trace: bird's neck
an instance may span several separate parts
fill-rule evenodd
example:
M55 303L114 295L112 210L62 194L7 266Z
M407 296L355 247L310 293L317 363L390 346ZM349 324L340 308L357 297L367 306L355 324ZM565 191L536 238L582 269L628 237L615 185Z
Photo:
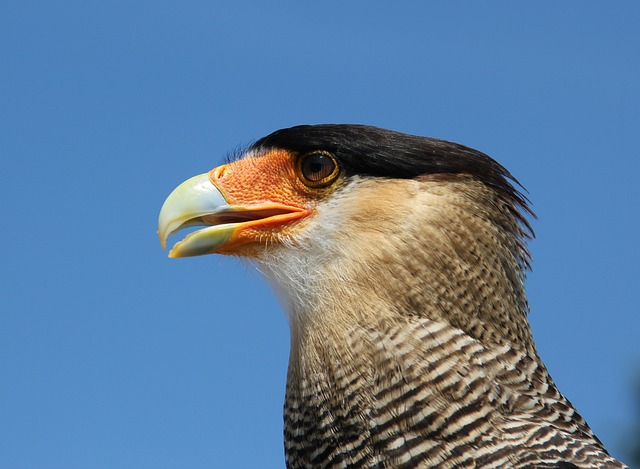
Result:
M320 335L349 330L354 326L383 318L392 321L410 317L425 318L449 325L480 341L514 346L536 355L527 319L528 307L523 284L522 245L515 235L517 223L488 189L477 181L456 178L446 181L391 181L387 187L395 193L402 191L404 207L398 207L398 200L380 193L379 186L375 194L375 210L384 214L402 212L412 214L400 221L370 213L366 204L355 208L342 207L343 212L357 211L349 215L349 226L340 226L336 219L324 219L321 212L316 221L319 230L331 224L335 236L312 235L300 246L288 247L270 255L262 268L281 295L290 320L294 354L297 342L310 334Z

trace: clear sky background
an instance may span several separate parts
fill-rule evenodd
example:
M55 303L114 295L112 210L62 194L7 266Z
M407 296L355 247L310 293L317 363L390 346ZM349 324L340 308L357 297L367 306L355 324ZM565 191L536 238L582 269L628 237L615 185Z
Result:
M530 318L539 350L557 383L613 453L621 457L632 420L632 384L640 369L639 262L640 5L636 2L466 2L52 1L6 0L0 3L0 193L2 220L0 240L0 468L283 468L282 411L289 342L287 321L271 291L253 270L233 259L211 256L171 261L161 249L156 236L157 214L166 196L182 181L222 163L227 153L277 129L301 123L363 123L460 142L486 152L510 169L528 190L535 212L534 270L529 276Z

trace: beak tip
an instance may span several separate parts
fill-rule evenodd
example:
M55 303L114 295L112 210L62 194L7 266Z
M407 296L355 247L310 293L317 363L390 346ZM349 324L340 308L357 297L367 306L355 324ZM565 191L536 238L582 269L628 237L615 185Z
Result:
M162 232L159 230L157 230L157 235L161 246L163 250L166 250L166 244L168 236L167 237L166 233Z
M163 249L167 250L167 239L174 233L186 226L197 226L203 224L198 222L198 217L218 211L228 206L226 199L216 186L212 184L208 172L193 177L179 185L167 198L163 204L158 219L158 227L157 232L160 244ZM169 257L185 257L181 250L175 246L169 252Z

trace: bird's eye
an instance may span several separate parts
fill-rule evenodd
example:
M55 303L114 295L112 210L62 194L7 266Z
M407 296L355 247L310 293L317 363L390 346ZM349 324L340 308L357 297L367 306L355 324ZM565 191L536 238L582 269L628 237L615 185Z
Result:
M323 187L328 185L334 181L339 174L340 170L335 158L331 154L324 152L314 152L301 156L298 163L298 168L299 176L306 185L312 187Z

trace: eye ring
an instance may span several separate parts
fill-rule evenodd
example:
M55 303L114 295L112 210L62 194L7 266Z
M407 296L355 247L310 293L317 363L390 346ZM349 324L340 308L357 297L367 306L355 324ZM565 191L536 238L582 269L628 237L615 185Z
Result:
M315 151L303 155L297 159L297 170L298 176L306 186L314 188L319 188L328 186L336 180L340 173L340 168L337 161L333 155L324 151Z

